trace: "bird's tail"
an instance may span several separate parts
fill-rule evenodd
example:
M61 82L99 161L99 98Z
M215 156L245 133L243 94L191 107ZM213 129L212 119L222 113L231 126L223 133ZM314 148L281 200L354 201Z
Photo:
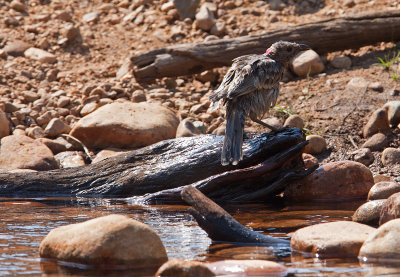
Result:
M226 110L226 126L224 142L223 144L221 158L221 165L227 165L231 163L235 166L242 159L243 153L242 155L243 132L245 119L245 115L243 110L238 108L232 103L228 103Z

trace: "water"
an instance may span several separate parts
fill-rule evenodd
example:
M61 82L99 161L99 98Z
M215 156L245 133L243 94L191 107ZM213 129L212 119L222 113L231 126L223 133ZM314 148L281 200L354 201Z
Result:
M58 226L85 221L89 219L110 214L123 214L149 225L161 238L166 248L169 259L178 258L188 260L198 260L208 262L226 259L261 259L277 261L286 265L293 276L371 276L400 275L400 269L394 268L363 265L357 259L349 260L334 259L324 260L295 253L291 253L290 249L272 249L263 246L249 245L238 245L226 243L213 243L190 215L186 212L187 206L143 206L129 205L123 200L88 199L84 198L46 198L24 199L0 198L0 276L14 276L18 275L33 276L51 275L59 276L149 276L155 272L137 271L124 272L112 270L100 273L94 270L85 269L57 264L53 261L41 260L38 251L41 240L46 236L49 231ZM302 227L318 223L342 220L350 220L354 210L362 203L359 202L349 202L337 204L319 204L296 206L250 204L223 207L239 221L246 226L263 233L282 238L288 239L288 234Z

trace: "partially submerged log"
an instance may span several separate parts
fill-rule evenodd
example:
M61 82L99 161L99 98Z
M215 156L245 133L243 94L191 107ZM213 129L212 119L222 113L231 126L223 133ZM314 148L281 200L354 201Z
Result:
M244 153L244 159L236 166L222 166L220 162L221 148L223 136L207 135L185 138L180 138L163 141L156 144L106 159L98 163L80 167L29 173L0 173L0 196L17 197L73 196L100 197L132 197L179 187L206 179L211 176L231 170L247 168L258 164L277 154L284 152L305 140L303 132L296 128L290 128L275 134L265 133L258 135L251 139L245 139L243 147ZM218 186L213 193L217 195L224 195L224 191L218 192L217 190L227 190L230 184L226 181ZM235 193L240 196L240 190Z
M157 78L187 75L199 73L207 69L224 66L229 66L234 58L243 55L250 54L263 53L269 45L279 40L285 40L308 44L319 53L356 48L381 42L400 41L400 10L394 10L367 14L352 15L329 19L311 23L300 24L287 27L282 30L269 31L258 35L253 35L229 39L222 39L206 42L175 45L132 56L131 60L136 80L140 82L151 82Z
M189 209L189 213L195 218L199 225L208 235L212 240L217 241L248 243L266 244L270 246L283 247L289 246L289 242L285 240L264 235L247 228L237 221L223 209L203 194L198 190L191 186L187 186L182 192L181 195L182 199L187 203L193 207Z

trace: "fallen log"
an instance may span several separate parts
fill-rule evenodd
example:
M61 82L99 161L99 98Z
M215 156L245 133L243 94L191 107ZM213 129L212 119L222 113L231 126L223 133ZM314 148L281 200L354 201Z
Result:
M244 153L244 159L236 166L222 166L220 162L221 148L223 136L207 135L185 138L180 138L163 141L156 144L106 159L98 163L80 167L29 173L0 173L0 196L13 197L78 196L95 197L132 197L187 185L230 170L247 168L258 164L277 154L285 151L305 140L303 132L296 128L290 128L275 134L269 133L258 134L251 139L245 139L243 147ZM214 188L217 190L230 186L226 183Z
M305 146L309 142L305 141L295 145L284 151L275 154L259 164L250 167L232 170L217 174L189 185L171 189L163 190L159 192L147 194L141 197L134 197L130 199L131 202L141 204L154 204L175 203L179 201L182 191L189 187L194 187L212 199L219 202L244 202L265 200L270 199L284 190L286 185L292 180L302 178L314 171L318 166L304 170L303 162L301 155Z
M400 41L400 10L355 15L351 15L314 22L289 26L282 30L269 31L258 35L252 35L229 39L222 39L205 42L175 45L132 56L130 60L133 67L135 77L138 82L150 82L163 77L173 77L198 73L212 68L230 65L232 60L238 56L265 52L266 47L279 40L285 40L308 44L319 53L348 49L352 49L381 42Z
M289 247L289 241L264 235L247 228L237 221L222 208L208 198L198 190L191 186L188 186L182 190L181 197L187 203L192 206L189 210L189 212L196 220L199 225L208 235L212 240L217 241L248 243L266 244L270 246L283 247Z

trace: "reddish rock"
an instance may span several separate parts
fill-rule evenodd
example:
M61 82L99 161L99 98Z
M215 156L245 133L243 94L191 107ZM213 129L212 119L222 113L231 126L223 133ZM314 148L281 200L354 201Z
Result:
M123 148L137 147L149 145L159 141L175 137L177 128L179 121L174 112L164 107L157 104L147 103L138 103L124 102L122 103L114 103L103 106L95 111L79 120L75 125L70 134L83 142L88 148L106 148L110 147Z
M100 152L96 154L95 158L92 161L92 163L96 163L101 161L107 158L115 156L126 152L126 150L124 150L116 148L108 148L110 149L105 149L100 151Z
M285 121L284 126L287 127L294 127L302 129L304 126L304 121L300 116L296 115L290 115Z
M377 109L371 116L368 122L365 126L363 130L363 136L366 138L371 136L379 132L385 133L390 132L390 128L389 123L387 112L385 109Z
M30 44L19 40L14 40L16 41L9 42L4 48L5 53L7 53L7 55L18 56L22 56L27 49L31 47L31 45Z
M45 258L50 258L70 262L103 266L112 265L151 266L159 266L168 260L165 249L160 239L154 231L149 227L142 223L122 215L109 215L79 223L63 226L51 230L41 243L39 249L40 257Z
M382 133L376 133L365 142L362 146L364 148L368 148L372 151L380 151L382 150L389 145L389 141L388 136Z
M390 181L381 181L383 182L376 183L370 190L368 196L368 200L385 199L386 199L395 193L400 192L400 184L396 182Z
M56 154L54 157L58 163L60 168L67 168L71 167L84 166L85 164L84 155L83 157L83 152L75 151L67 151Z
M61 152L67 151L72 149L73 148L72 144L69 143L64 139L60 137L56 138L58 139L40 138L37 140L39 141L48 147L53 153L55 155Z
M43 144L36 140L36 141L26 136L11 135L1 138L0 161L0 168L13 169L22 169L45 170L49 170L57 168L57 164L50 149Z
M359 223L348 221L337 221L339 222L334 222L318 224L299 229L293 235L291 239L291 246L293 250L298 251L311 253L318 256L320 258L342 258L346 257L357 258L360 248L364 242L371 233L375 232L375 228Z
M400 149L396 148L388 147L390 148L386 148L382 153L382 155L381 160L384 166L390 166L398 164L400 164Z
M362 246L359 253L359 257L363 260L365 259L369 262L391 263L398 264L400 257L400 219L395 219L386 223L379 227L376 231L371 233Z
M393 219L398 218L400 217L400 192L394 194L389 197L383 206L381 211L380 216L379 224L381 225Z
M278 277L287 275L287 268L284 266L276 262L264 260L222 260L224 261L215 262L207 264L208 268L212 270L216 276L221 276L274 276Z
M177 259L173 259L163 264L158 270L155 276L166 277L210 277L215 275L204 263L196 261L188 261Z
M380 213L384 204L386 201L386 199L381 199L379 200L375 200L366 202L357 209L352 217L353 221L369 225L376 226L379 224Z
M9 135L10 133L10 124L7 118L6 113L0 110L0 138L2 138Z
M338 200L358 198L366 198L371 187L374 185L372 173L368 168L360 163L349 161L340 161L338 162L329 163L319 167L316 171L304 178L290 184L285 190L285 196L292 201L328 200Z
M307 153L303 153L302 156L302 160L303 158L304 165L306 169L309 168L311 168L313 166L318 165L318 159L312 155Z

